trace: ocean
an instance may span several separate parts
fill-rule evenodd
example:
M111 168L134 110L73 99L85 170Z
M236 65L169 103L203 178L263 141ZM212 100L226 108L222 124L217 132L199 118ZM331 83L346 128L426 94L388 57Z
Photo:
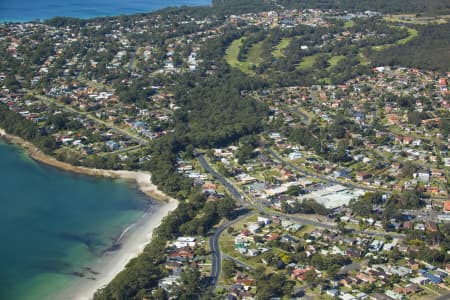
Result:
M151 205L148 198L131 185L123 182L91 177L64 172L33 161L18 147L0 142L0 236L1 240L0 255L0 299L10 300L21 299L51 299L55 292L62 290L81 276L88 277L96 277L88 267L112 246L123 230L138 220Z
M43 20L58 16L63 16L81 18L89 18L105 16L112 16L126 14L143 13L156 10L164 7L189 5L190 6L209 5L212 0L168 0L164 1L158 0L68 0L43 0L39 1L33 0L23 0L19 1L9 0L0 0L0 22L20 22L36 20Z

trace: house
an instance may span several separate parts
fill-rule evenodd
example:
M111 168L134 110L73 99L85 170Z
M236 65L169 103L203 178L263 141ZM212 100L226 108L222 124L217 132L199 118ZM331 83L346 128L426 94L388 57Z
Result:
M416 178L421 182L428 183L430 180L430 172L425 171L421 171L416 173Z
M108 140L110 141L106 141L106 143L105 143L108 149L112 151L118 150L120 147L120 145L116 142L112 140Z
M410 268L415 271L418 270L419 270L420 266L418 262L413 259L408 259L408 261L407 262Z
M356 175L356 180L359 181L363 181L371 178L372 176L372 175L366 172L358 172Z
M291 160L295 160L301 158L302 158L302 154L299 152L297 151L293 151L295 152L291 152L288 156L290 161Z
M447 213L450 213L450 201L445 201L443 205L443 211Z
M332 297L337 297L339 294L339 290L335 289L330 289L326 291L326 294Z
M388 290L384 293L388 296L394 299L401 300L405 299L403 298L405 297L401 294L391 290Z
M405 221L403 224L403 228L406 230L412 230L414 226L414 223L411 221Z
M389 273L397 275L401 277L404 277L412 273L412 270L406 267L400 266L393 266L388 269Z
M432 221L427 221L425 225L427 231L432 232L437 232L439 231L438 227L436 223Z
M260 250L256 249L248 249L247 254L247 255L252 257L256 256L260 254Z
M179 276L175 276L172 275L168 276L159 280L158 287L163 289L167 291L169 291L173 286L178 285L180 284L179 279L180 279Z
M275 233L270 233L267 237L267 241L274 241L280 239L280 238L279 234Z
M410 282L414 284L421 285L428 284L430 281L431 280L424 276L418 276L420 277L413 278L409 280Z
M384 243L382 241L378 240L374 240L370 245L369 247L369 251L373 252L377 252L381 251L381 250L383 247Z
M245 274L240 272L236 272L236 274L234 278L234 284L238 284L243 286L244 290L248 290L247 291L251 288L256 285L256 281Z
M362 251L361 251L357 249L347 249L346 251L346 255L353 258L361 258L362 254Z
M291 276L291 277L296 279L299 281L304 281L305 279L305 275L308 271L312 270L316 272L317 273L313 267L309 266L305 268L297 268L292 271Z
M196 239L193 237L178 237L176 241L175 243L174 241L174 246L177 248L191 247L191 248L195 246L196 244Z
M361 272L357 274L356 277L358 279L365 283L374 283L378 280L376 278L371 275L369 275Z
M169 259L169 260L182 261L191 261L194 257L194 253L189 250L185 249L180 249L177 251L173 252L168 255Z
M409 284L404 287L398 287L394 290L398 293L406 295L415 294L421 291L422 290L418 284Z
M271 223L272 221L271 219L264 217L258 216L257 220L258 224L267 225Z
M249 232L253 234L260 232L260 225L257 223L250 223L247 228L248 228Z
M395 299L387 295L378 293L375 293L370 296L370 299L375 300L392 300Z
M356 298L352 295L347 293L343 293L343 294L339 296L339 299L346 300L356 300Z
M438 276L431 274L427 272L428 273L424 273L423 276L427 278L432 284L438 284L442 283L442 278L441 278Z
M425 231L425 225L421 223L417 223L416 225L415 223L414 230L418 230Z

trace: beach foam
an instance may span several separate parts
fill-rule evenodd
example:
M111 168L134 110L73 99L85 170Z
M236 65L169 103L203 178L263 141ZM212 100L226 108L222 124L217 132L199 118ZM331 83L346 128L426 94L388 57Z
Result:
M151 241L153 230L160 225L162 219L177 207L178 203L174 200L170 200L169 202L161 204L153 212L146 212L143 218L139 219L135 225L129 230L125 234L120 242L121 246L118 250L105 253L91 268L100 274L95 276L96 280L81 278L65 291L62 292L56 299L88 300L92 298L95 291L107 285L119 272L123 270L128 262L133 258L139 255L147 244Z

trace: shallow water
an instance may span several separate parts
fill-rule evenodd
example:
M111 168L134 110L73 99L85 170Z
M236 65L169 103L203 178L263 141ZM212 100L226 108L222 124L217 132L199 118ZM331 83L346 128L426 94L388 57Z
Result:
M97 258L112 246L123 230L138 219L150 205L147 197L131 186L123 182L72 174L39 164L30 159L17 147L0 143L0 235L1 239L0 256L0 299L50 299L55 292L63 288L80 276L95 277L95 273L86 268Z

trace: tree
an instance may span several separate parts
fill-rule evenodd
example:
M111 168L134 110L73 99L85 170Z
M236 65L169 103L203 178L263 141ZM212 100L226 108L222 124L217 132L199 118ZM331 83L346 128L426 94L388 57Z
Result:
M300 195L301 192L302 194L302 190L303 191L301 187L297 185L293 185L289 186L286 193L291 196L296 196Z
M346 227L344 222L339 222L337 225L338 230L342 233L345 233L346 231Z
M233 199L229 197L226 197L217 201L217 212L220 217L230 219L233 215L235 207L235 205Z
M191 269L184 270L181 274L180 280L182 284L177 288L173 294L178 299L188 300L189 299L199 299L201 294L201 285L199 284L200 280L200 271L196 268L189 268Z
M224 273L225 278L231 278L234 274L236 272L237 268L236 264L231 260L227 259L224 259L222 265L222 270Z
M313 270L310 270L306 271L304 275L305 277L305 281L310 284L311 284L315 283L317 279L317 275L315 271Z

